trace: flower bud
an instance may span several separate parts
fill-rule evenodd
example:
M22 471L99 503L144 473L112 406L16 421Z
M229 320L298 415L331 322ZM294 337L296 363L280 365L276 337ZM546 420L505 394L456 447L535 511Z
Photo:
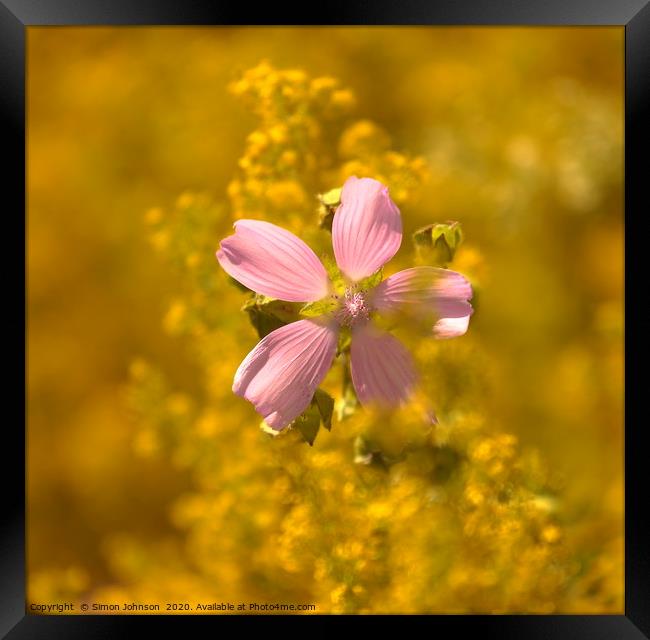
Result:
M318 196L320 204L319 211L319 227L327 230L331 232L334 214L340 203L342 188L336 188Z
M440 266L445 266L453 260L455 254L463 239L463 235L460 223L455 221L449 221L445 223L435 223L418 229L413 235L413 240L416 246L418 253L430 263L432 262Z

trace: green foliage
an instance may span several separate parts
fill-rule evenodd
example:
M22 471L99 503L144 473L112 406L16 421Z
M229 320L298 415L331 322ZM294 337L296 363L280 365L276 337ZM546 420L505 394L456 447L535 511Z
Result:
M332 425L331 424L334 405L334 399L326 392L321 389L317 389L308 408L293 422L291 426L299 430L305 442L307 442L312 447L320 429L321 425L329 431Z
M299 304L270 298L259 294L253 294L242 307L242 311L245 311L248 315L251 323L257 331L260 338L264 337L273 331L291 322L298 320L301 312Z
M321 415L317 405L313 400L309 407L299 417L295 419L291 426L299 430L305 441L312 447L320 428L321 422Z
M314 395L306 410L294 420L290 425L301 432L304 441L308 443L310 447L313 446L321 426L325 427L330 432L332 428L332 414L334 410L334 398L328 393L319 388Z
M459 222L448 222L446 223L435 223L418 229L413 235L413 240L417 249L423 257L433 265L444 267L453 260L456 252L463 240L463 235L461 226Z
M378 285L382 281L383 277L383 266L380 269L371 275L364 279L360 281L357 285L358 289L362 291L367 291L372 289Z
M337 301L333 297L329 297L322 300L308 303L301 307L299 312L300 316L308 318L320 316L334 312L339 306Z
M297 430L301 435L302 439L312 447L320 429L321 425L329 431L331 430L334 405L334 400L328 393L321 389L317 389L307 409L290 424L290 428ZM263 420L259 426L263 432L275 437L283 433L276 430L271 427Z
M334 408L334 399L326 392L321 389L317 389L314 396L313 402L317 405L322 424L328 431L331 430L332 424L332 416Z

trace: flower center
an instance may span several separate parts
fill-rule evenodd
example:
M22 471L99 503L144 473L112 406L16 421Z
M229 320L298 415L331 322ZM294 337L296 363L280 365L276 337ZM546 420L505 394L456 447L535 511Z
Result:
M361 322L365 322L369 319L370 309L364 293L349 286L340 301L341 305L335 314L338 321L342 326L351 327Z

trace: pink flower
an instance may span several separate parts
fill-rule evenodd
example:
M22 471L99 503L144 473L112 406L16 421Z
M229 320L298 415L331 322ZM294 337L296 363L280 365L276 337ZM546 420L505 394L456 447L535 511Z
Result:
M222 241L216 255L222 267L229 275L259 294L286 301L314 302L330 296L336 307L331 313L290 323L265 336L242 362L234 377L233 392L251 401L269 426L278 431L287 426L305 410L333 362L341 328L348 327L351 333L350 360L353 385L361 403L395 406L405 402L415 388L417 374L410 353L397 338L375 326L372 321L373 313L403 310L431 319L432 335L437 338L451 338L465 333L472 313L470 283L455 271L431 267L416 267L396 273L371 290L361 288L358 283L375 273L397 253L402 239L402 223L399 210L390 198L387 187L374 179L350 177L343 187L340 205L334 216L332 230L333 249L337 264L346 281L345 293L337 296L320 259L304 242L288 231L264 221L240 220L235 223L235 233Z

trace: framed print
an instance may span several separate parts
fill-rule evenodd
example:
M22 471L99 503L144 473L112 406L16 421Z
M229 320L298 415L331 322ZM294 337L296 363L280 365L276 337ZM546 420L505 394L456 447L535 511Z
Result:
M0 104L6 153L7 273L20 274L5 293L22 339L9 341L9 401L20 405L17 420L6 420L5 504L2 533L1 637L112 637L164 629L200 628L278 616L293 624L400 614L438 633L456 628L503 637L643 638L650 634L647 504L636 362L643 362L645 314L625 306L641 298L644 186L650 11L644 0L570 4L458 2L350 3L315 18L275 7L272 16L214 3L1 2Z

